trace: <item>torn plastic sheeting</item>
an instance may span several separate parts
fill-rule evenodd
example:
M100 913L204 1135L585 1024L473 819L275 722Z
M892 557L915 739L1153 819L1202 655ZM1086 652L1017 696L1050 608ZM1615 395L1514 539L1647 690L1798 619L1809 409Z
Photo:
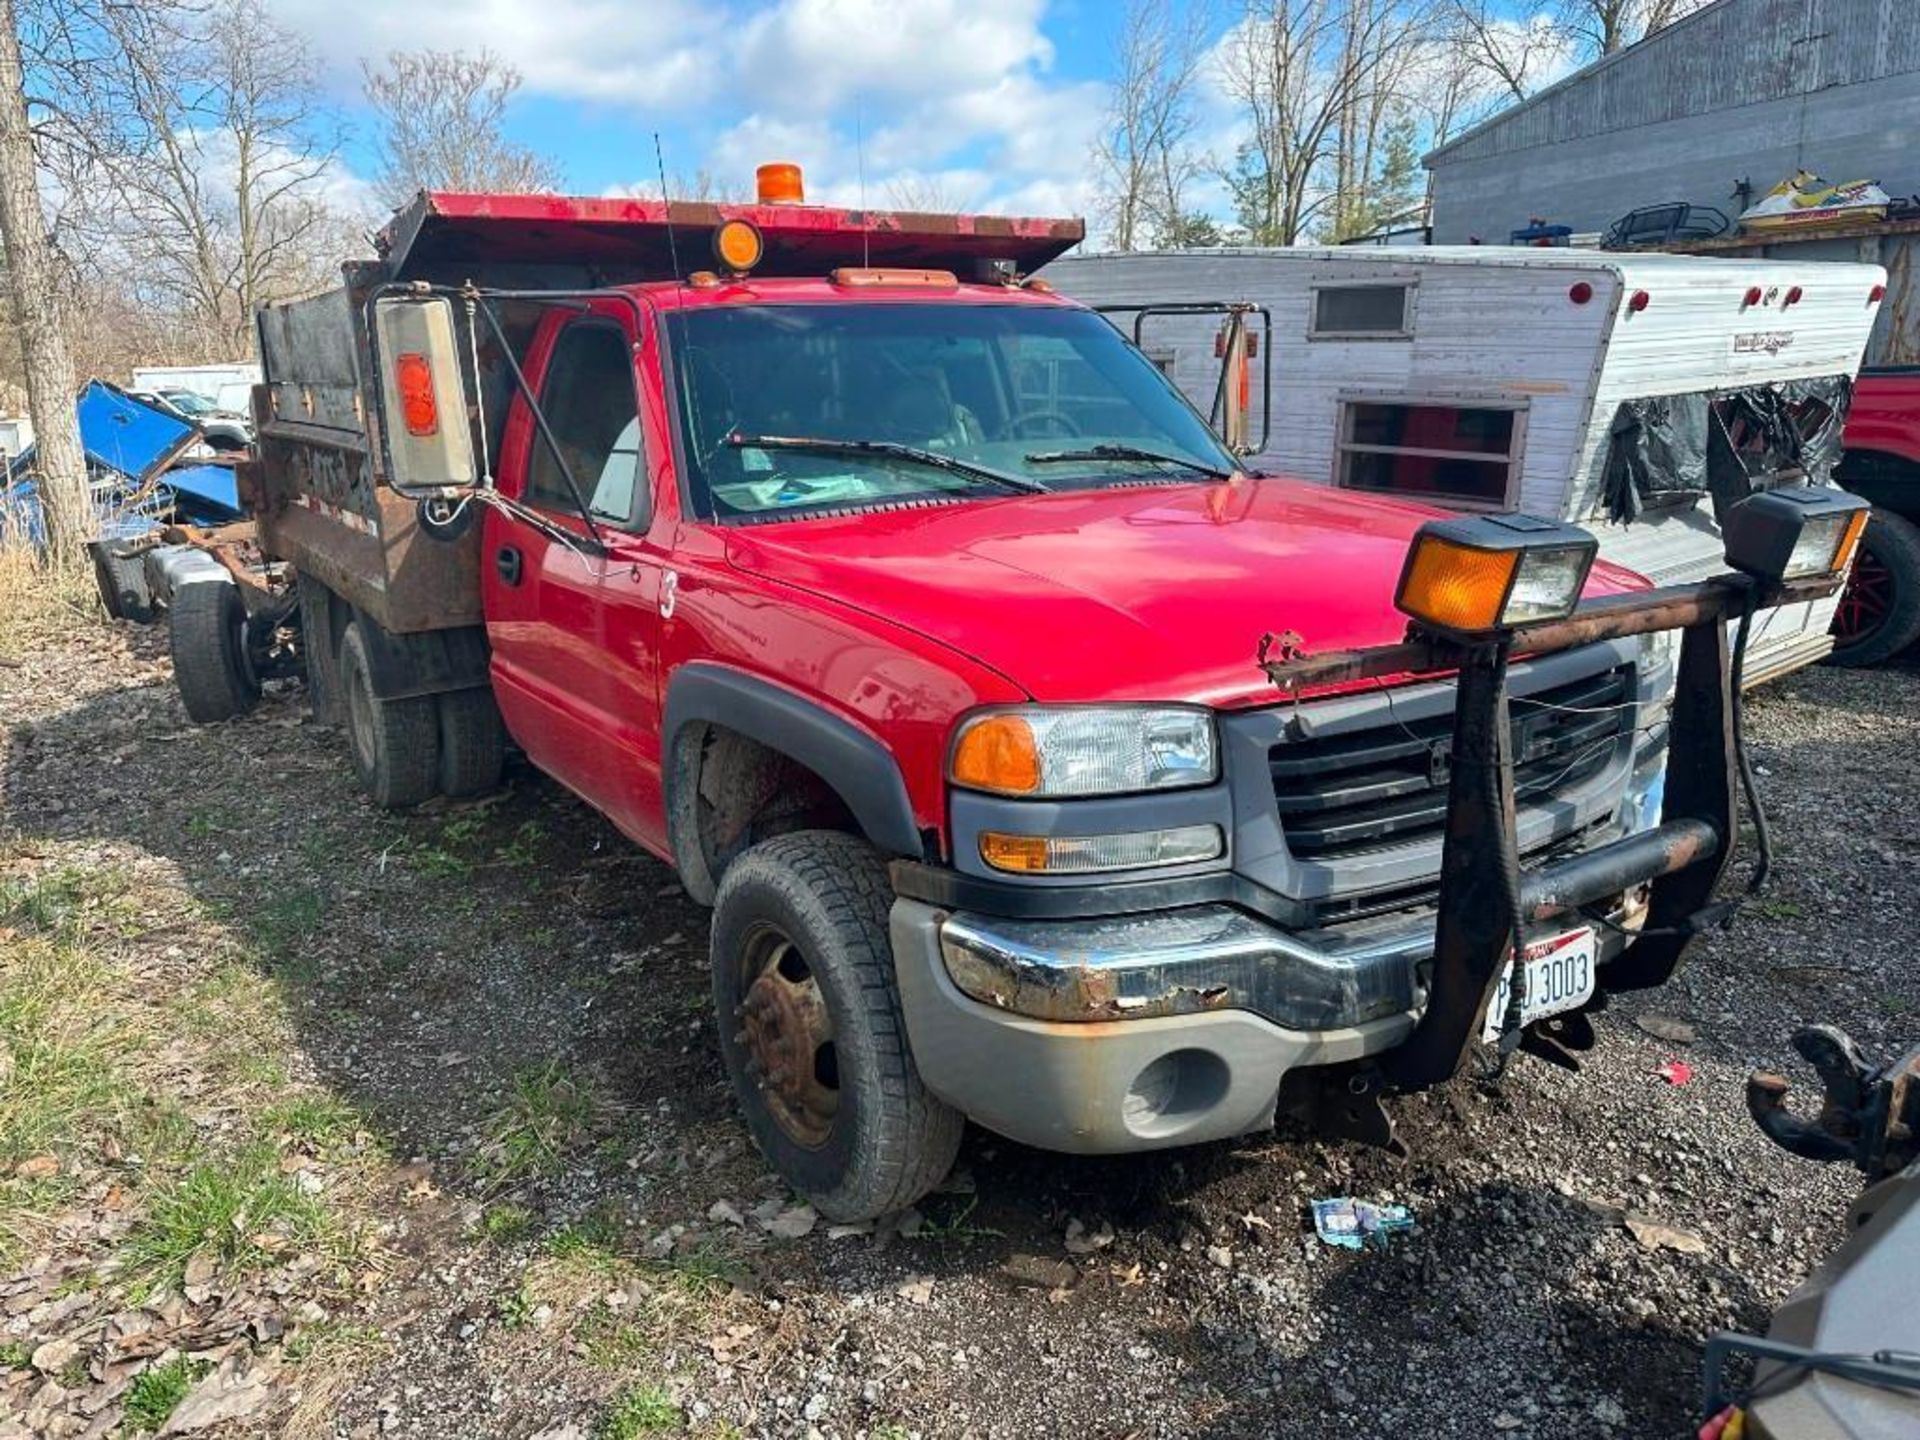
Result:
M1384 1247L1392 1234L1412 1231L1415 1227L1414 1215L1407 1206L1396 1204L1378 1205L1345 1197L1312 1201L1312 1212L1316 1234L1323 1242L1337 1247L1360 1250L1370 1243Z
M1709 490L1708 440L1710 397L1705 393L1632 399L1619 405L1610 432L1610 445L1604 479L1604 494L1610 518L1620 523L1639 519L1646 510L1693 502Z
M1616 410L1603 477L1603 497L1610 520L1629 523L1650 512L1693 503L1703 494L1711 494L1717 514L1771 484L1784 472L1803 474L1813 483L1827 483L1839 458L1853 386L1848 376L1832 376L1681 395L1646 397L1623 402Z

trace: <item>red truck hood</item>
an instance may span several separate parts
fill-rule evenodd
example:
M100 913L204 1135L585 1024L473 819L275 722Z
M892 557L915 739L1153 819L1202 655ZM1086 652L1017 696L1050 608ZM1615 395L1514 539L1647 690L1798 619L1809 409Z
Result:
M951 647L997 671L1040 701L1180 700L1227 706L1263 703L1276 695L1254 661L1262 633L1296 630L1310 653L1388 644L1403 638L1407 621L1391 603L1410 537L1434 511L1287 480L1080 491L735 528L728 532L729 557L739 569L859 608ZM1588 584L1589 595L1638 588L1647 583L1630 572L1601 564Z

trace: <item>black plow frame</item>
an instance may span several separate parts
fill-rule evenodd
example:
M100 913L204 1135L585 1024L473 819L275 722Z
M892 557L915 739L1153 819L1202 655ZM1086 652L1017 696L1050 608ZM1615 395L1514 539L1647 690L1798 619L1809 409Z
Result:
M1738 656L1728 639L1728 625L1738 623L1742 636L1755 609L1827 596L1841 583L1833 576L1774 584L1733 573L1710 580L1587 600L1570 617L1487 638L1466 640L1411 626L1405 643L1375 649L1262 661L1270 680L1289 694L1352 682L1456 672L1457 686L1434 954L1425 1010L1405 1044L1380 1057L1376 1069L1348 1075L1336 1105L1312 1104L1324 1124L1375 1143L1391 1143L1391 1126L1377 1110L1379 1092L1427 1089L1460 1073L1477 1044L1506 965L1535 928L1574 916L1606 924L1593 910L1644 884L1650 888L1645 918L1622 953L1600 969L1587 1011L1601 1009L1608 993L1657 987L1671 977L1693 935L1730 919L1737 902L1713 900L1735 848L1741 758ZM1660 819L1655 828L1529 868L1519 863L1507 675L1510 655L1539 656L1590 644L1672 630L1682 631L1669 733L1668 769ZM1525 967L1518 967L1501 1043L1577 1069L1569 1050L1591 1048L1592 1028L1581 1011L1520 1027Z

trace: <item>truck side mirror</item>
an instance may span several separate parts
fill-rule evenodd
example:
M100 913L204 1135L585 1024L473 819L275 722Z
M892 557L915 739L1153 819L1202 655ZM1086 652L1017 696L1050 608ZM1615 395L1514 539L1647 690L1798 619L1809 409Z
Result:
M383 419L381 427L389 482L401 493L469 486L478 482L465 381L451 301L446 296L400 296L377 299L374 314Z

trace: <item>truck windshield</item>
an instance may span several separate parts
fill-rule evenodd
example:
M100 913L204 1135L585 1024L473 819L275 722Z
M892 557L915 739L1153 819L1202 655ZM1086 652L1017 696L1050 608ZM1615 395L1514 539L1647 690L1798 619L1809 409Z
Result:
M1063 489L1238 473L1238 463L1161 373L1097 314L1065 307L866 303L707 307L668 315L683 449L695 508L724 518L797 514L965 494L1004 494L1016 485L990 483L995 474L1034 489ZM754 446L756 435L822 443ZM928 463L928 452L958 464Z

